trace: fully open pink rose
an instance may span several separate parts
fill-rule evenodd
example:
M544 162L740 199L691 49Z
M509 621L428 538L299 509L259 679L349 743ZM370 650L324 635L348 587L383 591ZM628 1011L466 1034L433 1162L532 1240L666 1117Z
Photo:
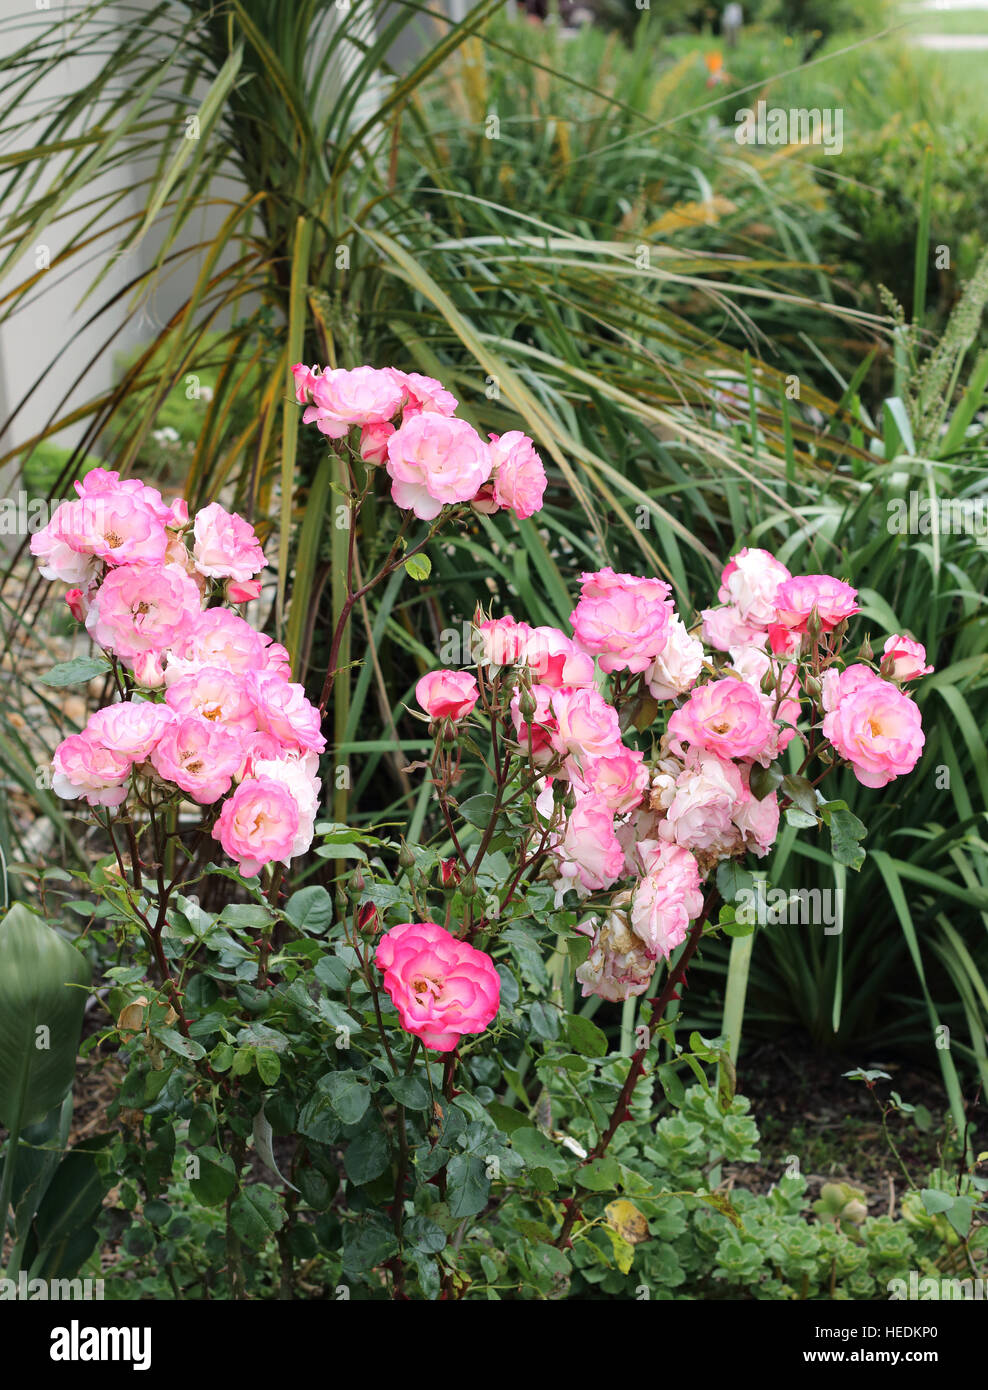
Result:
M315 422L319 430L330 438L343 438L351 427L378 424L389 421L397 414L402 402L402 390L390 371L366 366L353 369L329 369L316 376L303 377L305 391L312 401L303 414L304 423Z
M823 680L823 704L826 711L822 731L840 756L849 762L858 781L869 787L879 788L914 768L922 752L925 741L919 710L915 702L895 686L862 665L852 665L843 672L828 671Z
M215 578L228 578L240 582L248 581L265 567L266 562L262 548L253 527L236 513L229 513L217 503L213 503L198 512L195 518L193 553L195 568L203 576Z
M744 794L741 774L735 762L698 750L691 754L675 783L675 793L658 828L659 836L684 848L724 856L731 854L739 847L740 837L733 819L734 813Z
M419 414L437 414L449 417L453 415L458 403L456 398L435 379L416 372L407 373L397 369L386 369L399 386L404 397L403 419L407 420Z
M204 805L213 803L228 792L243 760L243 738L235 732L196 713L177 715L150 752L151 763L162 779L177 786L196 802Z
M238 862L241 873L248 877L256 875L264 864L278 861L286 865L291 861L292 848L299 826L299 810L292 792L280 781L270 777L244 779L225 802L211 833L230 857Z
M780 585L776 595L776 615L769 629L769 638L773 651L779 654L791 651L791 640L794 634L801 635L807 631L811 614L815 608L823 633L828 632L858 611L857 591L846 583L829 575L801 575L790 578Z
M736 554L723 569L718 597L721 602L733 606L742 623L765 629L776 619L776 598L780 585L791 578L790 570L768 551L746 547Z
M664 648L667 641L673 606L669 597L670 585L660 580L616 573L608 566L597 573L583 573L580 601L571 616L576 642L588 652L598 657L601 669L609 674L622 669L637 673L646 670Z
M426 674L416 683L416 699L432 719L448 718L456 722L470 714L476 704L479 694L476 679L466 671L438 670Z
M108 705L96 711L90 716L85 731L93 740L112 752L139 764L145 760L175 718L173 711L161 704L143 700L126 700Z
M616 814L622 814L632 810L640 804L649 780L648 771L644 764L644 754L617 744L612 750L603 754L583 756L582 765L571 758L567 760L566 771L578 794L594 793Z
M249 672L244 688L252 702L258 730L270 733L280 740L284 748L320 753L325 749L326 743L320 727L321 721L319 711L309 702L301 685L287 681L274 671Z
M518 519L526 519L541 510L547 481L542 461L531 440L520 431L510 431L502 436L490 435L493 464L493 500L497 507L511 511Z
M412 510L419 519L433 520L445 505L471 500L490 475L493 465L490 449L468 422L433 413L426 413L407 418L388 440L387 470L392 479L392 498L398 507Z
M126 799L127 787L132 761L128 755L107 747L87 730L79 735L69 735L54 751L52 789L62 799L82 798L91 806L119 806Z
M563 688L554 692L551 704L557 727L551 741L558 752L575 757L581 763L587 757L610 755L619 752L622 746L618 713L594 687Z
M122 565L110 571L96 592L86 619L86 627L95 643L129 661L145 652L159 652L172 646L191 629L201 613L201 596L194 582L178 566Z
M624 869L624 852L615 834L613 811L601 797L591 794L580 797L567 821L565 831L555 850L557 856L561 881L557 895L568 886L574 887L583 895L612 886Z
M654 958L661 954L668 959L672 950L684 942L690 921L700 915L703 905L698 863L687 850L668 843L654 843L640 846L648 871L635 890L631 908L631 922L634 930Z
M377 947L374 960L384 977L384 987L398 1011L403 1029L419 1038L427 1048L442 1052L452 1051L463 1035L483 1032L496 1016L500 1001L500 978L490 957L434 923L401 923L384 934Z
M245 685L245 677L220 668L206 666L192 674L179 678L168 687L165 703L181 717L196 713L209 721L242 734L251 734L258 728L254 703Z
M695 688L684 706L673 713L667 723L672 751L681 757L684 745L710 752L724 759L764 758L778 736L770 715L771 704L768 699L747 683L734 677L726 677Z

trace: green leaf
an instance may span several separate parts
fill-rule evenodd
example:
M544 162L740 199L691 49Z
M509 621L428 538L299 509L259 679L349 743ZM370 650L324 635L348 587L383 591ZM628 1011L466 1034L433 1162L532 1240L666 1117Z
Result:
M816 824L818 820L818 803L816 791L807 778L793 774L788 774L781 780L781 787L783 794L789 798L795 806L811 818L811 823Z
M456 1155L450 1160L447 1170L447 1201L451 1215L455 1220L480 1213L487 1205L490 1189L490 1180L486 1175L486 1166L481 1158L468 1155Z
M607 1154L602 1157L596 1158L576 1169L575 1180L581 1186L595 1192L616 1190L621 1178L621 1168L617 1160Z
M334 910L332 895L321 885L312 885L299 890L290 897L285 905L284 911L289 921L301 932L311 935L322 935L333 922Z
M206 1055L204 1047L199 1043L185 1037L177 1031L169 1027L162 1026L153 1029L153 1036L171 1051L191 1061L198 1060Z
M935 1189L923 1189L920 1194L925 1210L932 1215L950 1211L954 1205L955 1197L951 1195Z
M83 955L23 904L14 904L0 923L0 1122L13 1133L44 1118L71 1087L91 970Z
M276 1083L281 1073L281 1063L279 1057L272 1049L260 1049L257 1054L256 1063L258 1074L264 1084L270 1086Z
M40 678L40 683L53 687L59 688L87 682L98 676L107 674L109 667L105 660L89 657L79 657L66 662L56 664L45 676Z
M404 561L404 567L410 578L420 582L427 580L432 572L432 565L429 556L424 551L410 557Z
M399 1103L414 1110L427 1110L431 1104L430 1096L426 1087L419 1078L412 1076L399 1076L386 1083L387 1088Z
M540 1131L533 1127L518 1129L511 1137L511 1145L521 1156L528 1167L543 1167L554 1173L564 1173L570 1168L570 1162L562 1150L554 1144Z
M333 1071L320 1078L317 1084L318 1089L327 1096L334 1111L344 1124L354 1124L362 1118L368 1107L371 1096L370 1088L365 1079L351 1071Z
M198 1177L194 1177L190 1182L190 1188L197 1200L206 1206L216 1206L222 1204L236 1188L236 1175L232 1159L229 1155L220 1154L214 1147L205 1147L196 1151L193 1156L198 1166Z
M867 854L859 842L868 832L863 823L849 810L844 802L835 801L826 804L821 808L824 818L830 827L833 858L838 862L859 871Z
M88 1225L99 1212L106 1187L95 1159L92 1154L78 1148L69 1152L59 1165L40 1205L35 1224L39 1247L44 1248L56 1245L82 1227Z
M261 1183L255 1183L245 1188L235 1199L230 1208L231 1223L238 1237L252 1250L262 1250L272 1235L282 1227L286 1218L286 1213L279 1197L272 1189Z
M385 1136L381 1130L375 1127L364 1130L349 1142L344 1157L344 1165L347 1175L351 1182L361 1185L371 1182L385 1172L390 1162L389 1147Z
M597 1058L605 1056L608 1051L607 1035L588 1018L579 1014L566 1015L565 1027L568 1040L572 1048L577 1052L585 1056Z
M495 797L489 793L480 793L460 803L458 810L463 819L473 826L483 829L489 824L495 805Z

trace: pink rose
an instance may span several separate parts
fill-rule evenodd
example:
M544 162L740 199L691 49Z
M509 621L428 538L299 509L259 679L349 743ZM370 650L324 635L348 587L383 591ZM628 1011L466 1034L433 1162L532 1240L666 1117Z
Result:
M756 645L766 640L766 634L762 629L742 621L737 609L729 605L725 607L705 609L701 612L703 623L702 630L704 641L717 650L725 652L744 645Z
M172 646L191 629L201 613L201 596L195 583L177 566L124 565L110 571L97 591L86 619L87 630L97 644L128 661L148 651L159 653Z
M193 554L195 567L200 574L213 578L229 578L241 583L248 581L266 566L267 562L253 527L241 515L229 513L217 503L212 503L198 512L195 518Z
M595 680L594 660L591 656L578 648L574 642L558 629L548 626L540 626L529 630L521 661L530 668L539 684L555 687L588 687L593 685Z
M157 743L174 720L174 713L164 705L144 700L132 699L111 704L96 711L89 717L86 727L86 734L104 748L137 764L145 761Z
M244 619L226 609L217 607L201 612L174 645L169 657L166 680L170 683L203 667L219 667L238 675L267 669L268 655L274 645Z
M672 616L665 644L645 672L645 682L652 696L659 701L669 700L690 690L703 670L704 652L702 643L690 636L682 620L677 616Z
M517 429L502 436L490 435L493 464L493 500L498 507L511 511L518 519L526 519L541 509L547 481L542 462L531 440Z
M62 535L62 523L73 503L64 501L55 511L48 525L33 534L30 541L30 551L37 561L39 572L44 578L86 588L95 580L100 564L94 554L75 549Z
M581 896L612 886L622 873L624 868L624 852L615 834L613 810L599 797L591 794L580 798L568 818L563 836L554 848L562 881L557 890L557 902L567 887L575 887Z
M722 857L732 854L738 848L739 838L733 819L735 808L745 795L741 775L735 763L712 754L699 753L691 756L675 783L675 793L658 828L659 837L687 849L702 851Z
M399 924L385 933L376 947L375 963L383 975L384 988L398 1011L402 1027L432 1050L449 1053L464 1035L483 1032L495 1018L500 1004L500 978L490 957L432 922Z
M450 719L456 722L470 714L477 702L479 691L475 678L466 671L438 670L425 674L416 684L416 699L432 719Z
M432 413L406 418L399 429L389 438L387 470L392 480L392 497L398 507L412 510L419 519L429 520L436 518L444 505L471 500L490 475L493 464L490 448L467 422Z
M141 497L118 488L93 496L87 496L59 507L49 526L58 528L59 537L78 552L93 555L111 565L140 563L159 564L164 562L168 539L164 526L152 507L148 506Z
M391 371L363 366L350 370L334 369L325 371L318 376L305 378L306 389L314 402L304 410L303 423L315 422L319 431L332 438L343 438L351 427L382 423L391 420L401 407L403 392Z
M671 715L667 727L672 751L682 757L684 744L713 753L722 759L749 758L763 759L777 736L770 714L771 705L768 699L741 679L726 677L694 688L686 703Z
M503 667L521 663L528 639L533 631L527 623L517 621L509 614L498 619L474 623L479 649L477 653L478 662L488 663Z
M749 784L749 769L745 768L742 772L744 794L734 810L734 821L743 838L744 847L762 858L772 849L778 834L780 811L777 793L773 790L759 800L751 791Z
M583 573L580 601L570 617L577 643L589 653L598 656L601 669L607 673L625 669L631 672L644 672L665 647L671 619L672 602L668 597L671 586L660 580L616 573L608 566L597 573Z
M791 578L790 570L768 551L745 547L732 558L722 572L718 600L733 607L742 623L765 629L776 619L776 597L780 585Z
M803 575L790 578L780 585L776 595L776 613L774 621L769 628L769 639L774 652L779 653L792 650L788 644L794 634L803 635L807 630L811 613L816 609L822 632L828 632L858 611L857 591L844 582L827 575Z
M436 414L449 417L453 415L458 403L456 398L435 379L415 372L408 373L392 368L387 369L402 391L404 399L403 421L423 413Z
M225 595L228 601L233 604L242 604L257 599L260 595L262 587L260 579L252 579L244 581L229 580L225 586Z
M595 919L577 929L592 937L590 952L586 961L575 970L576 979L581 983L583 996L596 995L613 1003L644 994L655 971L656 955L649 953L641 937L632 929L627 907L631 900L631 893L626 891L615 896L603 925L598 925Z
M840 756L849 762L857 780L867 787L879 788L914 768L922 752L925 740L918 707L907 695L863 665L852 665L840 674L833 670L826 672L823 683L823 704L826 711L822 731Z
M520 747L524 754L531 752L532 761L539 765L552 761L557 751L554 745L554 737L557 725L552 710L552 699L556 692L549 686L533 685L530 694L535 703L535 708L528 722L521 714L521 693L516 691L511 701L510 708L513 722Z
M291 858L292 846L299 827L299 811L295 799L287 787L272 777L244 779L225 802L211 833L220 843L227 855L238 862L240 872L246 877L254 877L265 863L278 862L288 865Z
M603 754L585 756L580 767L571 759L567 760L566 770L578 794L594 793L616 814L627 813L640 804L649 780L648 771L644 764L644 756L639 750L632 750L620 745Z
M934 668L926 663L926 651L923 645L911 637L894 634L887 639L884 646L881 667L883 674L895 681L909 681L932 673Z
M218 667L207 666L172 683L167 689L166 704L181 717L196 713L211 722L220 724L243 734L253 733L257 727L254 704L245 684L245 678Z
M302 685L289 682L273 672L252 672L246 676L245 688L253 704L258 730L273 734L287 750L295 748L318 753L324 751L326 743L320 729L321 719L319 711L307 700Z
M76 588L67 591L64 598L74 619L79 622L84 622L89 605L88 599L82 589Z
M63 799L83 798L90 806L118 807L126 798L131 759L125 754L117 752L93 738L88 730L79 735L70 735L58 745L54 752L52 790Z
M635 889L631 907L631 922L633 929L654 958L660 954L668 959L672 951L685 940L690 921L699 916L704 905L697 862L687 850L671 844L656 845L649 857L648 872Z
M294 799L298 814L298 826L292 841L290 853L293 859L308 851L313 838L315 819L318 812L321 783L317 775L318 755L311 753L300 756L279 756L275 758L254 758L252 775L256 778L273 780L282 784Z
M315 366L311 368L300 362L291 368L294 382L296 401L301 405L307 404L311 401L314 388L319 376L320 369Z
M176 716L150 753L152 765L163 780L174 784L199 804L212 804L228 792L243 760L242 739L229 730L196 713Z
M395 432L395 426L387 422L376 422L362 426L359 445L361 459L372 465L383 465L387 457L388 441Z
M553 745L559 753L571 755L581 762L588 757L610 755L620 751L622 746L618 713L594 687L569 688L565 687L552 694L551 708L557 725L551 736Z

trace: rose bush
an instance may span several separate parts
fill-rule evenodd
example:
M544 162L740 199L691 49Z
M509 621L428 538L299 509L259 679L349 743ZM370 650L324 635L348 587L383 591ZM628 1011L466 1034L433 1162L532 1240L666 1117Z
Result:
M113 697L53 751L54 792L89 806L107 850L86 880L122 954L107 973L128 1073L119 1102L140 1114L141 1142L117 1152L144 1213L181 1182L206 1209L223 1209L223 1291L243 1297L275 1260L289 1288L301 1263L319 1261L323 1289L354 1285L367 1297L497 1297L504 1287L582 1278L589 1265L630 1272L639 1241L597 1239L610 1201L633 1206L644 1243L663 1226L663 1193L631 1154L655 1120L659 1090L676 1106L689 1067L718 1120L736 1112L727 1039L677 1041L676 1002L704 937L750 931L732 907L741 859L768 855L782 828L829 829L835 860L858 866L865 827L822 788L839 765L876 789L914 769L925 741L912 684L930 670L919 642L891 633L880 660L850 636L858 595L840 577L793 574L766 550L742 549L724 563L714 608L687 610L664 579L600 569L583 573L567 631L477 609L463 665L424 672L407 715L427 726L431 752L406 772L424 774L436 813L429 836L322 821L321 754L338 767L346 749L328 749L320 724L332 701L341 643L356 603L403 567L414 578L440 529L475 514L530 518L540 507L546 476L533 442L515 432L483 441L438 381L389 369L320 370L293 368L303 422L324 434L348 471L349 562L318 706L292 678L286 651L233 609L256 600L266 559L250 523L213 502L194 516L141 483L96 469L31 544L43 575L72 585L66 601L99 649ZM380 477L397 511L393 545L376 571L357 569L354 538ZM601 1000L624 1005L621 1045L614 1051L592 1015ZM695 1181L695 1201L726 1224L725 1202ZM485 791L461 799L464 761L483 771ZM539 1111L540 1084L563 1118ZM249 1144L266 1175L259 1182L249 1160Z

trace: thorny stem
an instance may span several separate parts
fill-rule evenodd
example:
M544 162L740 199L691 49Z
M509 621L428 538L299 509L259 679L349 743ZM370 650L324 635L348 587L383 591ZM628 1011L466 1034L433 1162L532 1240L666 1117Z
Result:
M686 945L676 965L670 970L661 993L653 1000L651 1023L656 1024L660 1022L670 1002L675 998L678 985L684 981L687 969L700 943L704 928L717 897L717 889L711 888L707 893L701 913L691 925ZM643 1073L649 1046L647 1042L634 1053L626 1079L613 1109L606 1129L582 1162L581 1167L604 1155L619 1126L630 1117L630 1104L637 1082ZM554 1244L560 1250L571 1245L570 1235L581 1212L582 1198L574 1197L568 1203L562 1228Z

